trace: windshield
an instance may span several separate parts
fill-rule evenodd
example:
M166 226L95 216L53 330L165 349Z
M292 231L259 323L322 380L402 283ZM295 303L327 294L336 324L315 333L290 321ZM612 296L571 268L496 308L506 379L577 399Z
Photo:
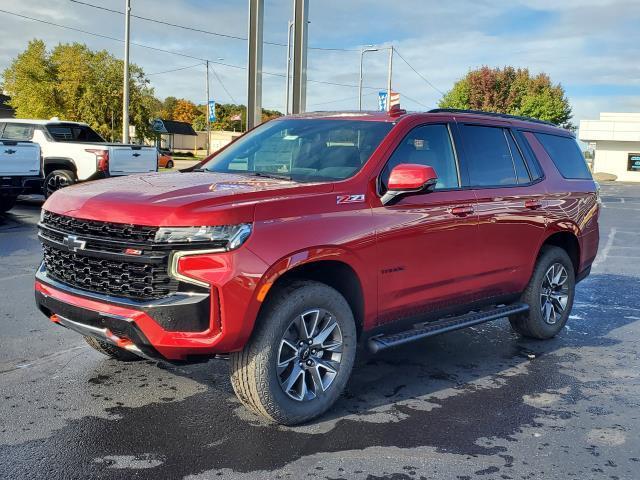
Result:
M230 173L244 173L258 175L282 177L301 182L342 180L351 177L361 168L394 125L388 122L340 120L336 119L286 119L268 122L247 134L211 159L203 167L206 171Z
M70 124L57 124L55 125L47 125L47 129L49 133L55 141L64 142L80 142L105 143L105 140L96 132L88 126L84 125Z

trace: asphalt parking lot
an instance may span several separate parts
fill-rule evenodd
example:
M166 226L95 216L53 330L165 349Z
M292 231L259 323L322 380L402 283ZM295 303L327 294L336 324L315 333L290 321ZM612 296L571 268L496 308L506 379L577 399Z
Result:
M223 359L184 368L148 362L118 363L91 350L78 335L54 325L36 310L33 299L33 273L42 256L35 232L41 202L36 198L26 199L8 215L0 218L0 478L187 478L456 479L640 479L640 275L640 185L604 184L600 251L591 276L578 286L575 306L566 329L557 338L546 342L523 340L512 333L506 320L437 337L368 359L356 368L346 394L329 414L313 424L295 428L275 427L248 413L234 397L228 378L228 365Z

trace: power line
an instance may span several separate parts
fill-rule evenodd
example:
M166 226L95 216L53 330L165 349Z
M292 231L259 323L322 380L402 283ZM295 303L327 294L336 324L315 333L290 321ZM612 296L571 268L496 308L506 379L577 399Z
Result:
M203 63L201 62L196 64L188 66L176 68L159 72L149 73L145 75L149 76L158 75L175 72L178 71L190 69L199 66L203 65Z
M443 91L438 88L424 76L415 69L400 53L397 49L398 48L394 48L395 53L422 79L423 80L432 88L444 96L445 95Z
M212 66L211 70L223 89L226 93L231 99L234 104L238 104L237 100L234 97L229 91L224 84L218 74Z
M141 20L173 27L196 32L230 39L247 41L246 37L210 31L202 29L173 23L162 20L131 14L131 16ZM71 2L82 5L116 14L124 15L124 12L115 9L111 9L106 7L78 0L70 0ZM337 48L325 47L312 47L307 47L313 50L334 51L357 52L360 50L354 49ZM286 43L265 41L264 44L286 47Z
M122 39L115 37L64 25L59 24L49 21L1 9L0 12L21 18L80 33L123 43ZM203 63L209 59L199 57L185 53L168 50L136 42L130 42L130 44L138 47L147 49L158 52L197 60ZM348 84L321 80L307 79L308 82L313 83L352 88L358 88L357 84ZM246 70L246 66L235 65L220 61L209 60L209 63L235 69ZM283 73L271 72L263 70L263 74L283 78L287 76ZM383 89L380 87L372 87L364 86L364 89L374 90Z

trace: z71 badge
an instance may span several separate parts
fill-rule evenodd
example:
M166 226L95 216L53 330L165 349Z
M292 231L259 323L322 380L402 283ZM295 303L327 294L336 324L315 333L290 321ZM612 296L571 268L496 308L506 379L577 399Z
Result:
M363 194L354 194L352 195L338 195L336 198L337 204L358 203L362 203L365 199L365 195Z

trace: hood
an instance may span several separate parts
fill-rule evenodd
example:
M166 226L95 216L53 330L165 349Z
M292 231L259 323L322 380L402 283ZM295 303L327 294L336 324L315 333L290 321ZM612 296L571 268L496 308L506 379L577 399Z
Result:
M310 195L329 192L333 189L333 184L303 184L285 180L221 173L196 172L184 173L176 172L135 175L88 182L65 188L56 192L48 199L42 208L55 213L93 220L154 226L187 226L233 224L252 221L256 202L271 200L294 195Z

